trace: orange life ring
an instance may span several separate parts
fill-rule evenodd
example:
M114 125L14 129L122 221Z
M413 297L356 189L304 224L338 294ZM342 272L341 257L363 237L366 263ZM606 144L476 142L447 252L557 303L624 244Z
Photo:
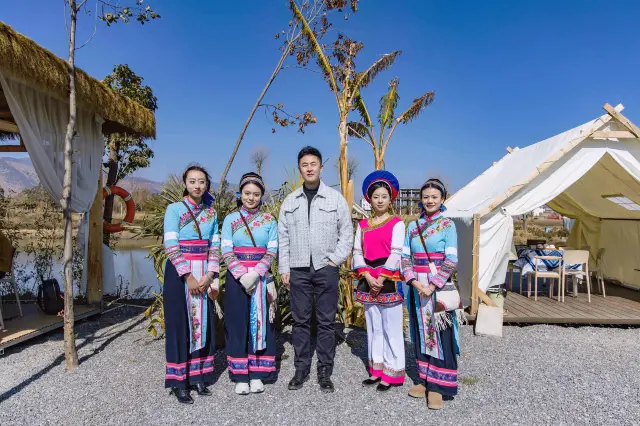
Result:
M120 187L116 186L103 187L103 200L110 195L120 196L124 200L127 209L125 217L120 224L113 224L105 220L103 223L103 231L109 233L115 233L123 231L125 229L123 225L124 224L132 225L135 214L135 202L128 192Z

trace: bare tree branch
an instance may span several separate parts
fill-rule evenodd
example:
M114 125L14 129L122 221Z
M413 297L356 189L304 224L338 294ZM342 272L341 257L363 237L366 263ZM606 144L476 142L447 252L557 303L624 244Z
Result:
M255 168L257 174L261 175L264 166L270 154L269 150L265 148L259 147L253 150L251 157L251 161Z
M94 28L93 33L90 37L84 44L77 48L76 47L76 51L80 50L81 49L87 45L95 36L97 32L97 14L96 12L94 15ZM97 13L98 2L98 0L96 0L96 4L95 9ZM81 6L77 9L79 10L82 6Z

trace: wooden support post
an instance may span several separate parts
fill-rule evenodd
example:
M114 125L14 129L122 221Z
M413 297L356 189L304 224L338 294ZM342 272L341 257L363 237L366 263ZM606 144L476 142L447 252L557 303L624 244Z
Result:
M478 308L479 263L480 245L480 214L474 214L473 219L473 236L472 259L472 278L471 301L471 315L476 315Z
M102 187L102 173L101 171L97 192L89 214L88 256L87 265L87 300L89 304L98 304L102 305L103 290L102 269L103 222Z
M596 139L633 139L638 138L634 134L629 131L595 131L591 136L591 138Z
M606 103L603 108L608 114L619 122L631 132L636 136L634 137L640 138L640 128L639 128L620 112L615 110L610 104Z
M0 145L0 152L27 152L27 148L21 145Z
M0 130L4 132L17 133L19 132L18 126L14 123L9 121L0 119Z
M489 306L497 307L495 306L497 306L493 300L489 298L489 296L483 291L478 288L477 290L479 298L483 301L482 302Z
M0 152L28 152L25 145L24 146L24 141L21 136L20 139L20 145L0 145Z

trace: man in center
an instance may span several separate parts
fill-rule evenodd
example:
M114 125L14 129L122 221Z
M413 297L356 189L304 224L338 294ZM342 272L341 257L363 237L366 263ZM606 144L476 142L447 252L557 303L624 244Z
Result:
M352 249L353 229L351 217L347 203L340 193L324 184L320 178L323 167L321 153L315 148L307 146L298 153L298 166L304 185L287 196L281 208L278 225L279 239L279 270L284 284L290 287L291 310L293 319L292 341L295 353L295 374L288 386L290 390L298 390L309 377L312 357L310 329L314 303L317 323L317 338L316 351L318 360L317 367L318 382L323 392L334 392L334 386L331 379L335 353L335 332L334 325L337 309L340 265L345 262Z

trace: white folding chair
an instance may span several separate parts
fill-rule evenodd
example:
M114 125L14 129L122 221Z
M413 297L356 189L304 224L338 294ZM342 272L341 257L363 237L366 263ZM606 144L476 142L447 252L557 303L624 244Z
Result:
M602 293L603 297L606 297L605 287L605 283L603 277L603 270L602 272L603 264L603 259L605 251L605 248L600 248L597 253L596 260L596 269L591 271L596 276L596 280L598 284L600 292Z
M20 302L18 289L17 284L14 278L12 271L9 271L6 276L0 279L0 286L7 283L12 285L13 291L15 295L19 312L20 317L24 316L23 315ZM2 311L1 308L2 304L0 300L0 330L5 328ZM12 260L15 253L16 249L14 247L12 254ZM13 269L13 261L12 263L11 269Z
M563 255L564 262L562 266L562 285L561 283L562 297L564 302L564 294L566 283L566 277L571 276L572 278L574 294L577 295L577 283L576 279L578 275L585 275L587 284L588 302L591 303L590 288L590 277L588 265L589 259L589 250L565 250ZM580 265L579 269L568 269L568 265L576 265Z
M534 300L537 301L538 278L546 278L550 279L549 297L553 298L553 286L554 280L558 280L559 291L561 287L561 279L562 257L558 256L534 256L535 269L534 272ZM558 272L554 271L540 271L538 268L540 264L539 260L557 260L559 263ZM531 287L531 273L529 273L527 277L528 285L528 297L530 297ZM558 301L560 301L560 290L558 296Z

